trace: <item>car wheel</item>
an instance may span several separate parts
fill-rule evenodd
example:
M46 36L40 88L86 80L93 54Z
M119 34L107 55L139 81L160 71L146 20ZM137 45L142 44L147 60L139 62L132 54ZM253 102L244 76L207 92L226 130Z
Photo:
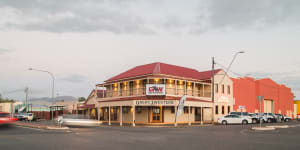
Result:
M222 121L222 125L227 125L227 121L223 120L225 121Z
M248 121L247 120L243 120L242 123L244 125L248 124Z
M289 120L290 119L285 119L285 122L288 122Z
M253 119L252 122L254 124L256 124L257 123L257 119Z
M270 119L268 119L267 122L270 123L273 121Z

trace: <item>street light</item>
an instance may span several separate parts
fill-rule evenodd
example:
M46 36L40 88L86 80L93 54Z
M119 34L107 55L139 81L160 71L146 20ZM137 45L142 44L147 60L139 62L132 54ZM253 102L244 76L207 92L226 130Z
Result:
M212 112L212 124L214 121L214 106L215 108L214 103L214 90L215 92L214 85L214 65L216 64L214 60L214 57L212 57L212 105L213 103ZM229 65L229 66L226 71L223 77L223 78L220 83L224 80L226 74L229 70L232 64L236 58L238 54L241 54L246 52L244 51L238 51L240 52L236 52L230 64Z
M52 105L54 105L54 88L55 78L53 74L54 73L49 72L49 71L37 69L31 68L28 69L31 71L36 71L48 73L51 77L53 82L52 83L52 98L51 96L52 101ZM52 112L52 121L53 119L53 110Z

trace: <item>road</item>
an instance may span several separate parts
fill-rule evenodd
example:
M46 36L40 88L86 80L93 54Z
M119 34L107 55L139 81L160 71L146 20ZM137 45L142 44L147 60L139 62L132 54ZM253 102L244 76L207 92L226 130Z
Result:
M0 150L14 150L18 149L27 150L62 150L78 150L101 149L105 150L110 149L135 150L161 149L166 150L189 149L202 149L206 150L211 149L216 150L225 149L223 150L246 149L265 149L280 150L287 149L291 150L300 148L300 122L296 123L286 123L295 126L287 129L277 129L274 131L261 132L249 130L253 125L248 125L212 126L180 128L154 128L138 127L134 128L130 127L105 127L83 128L75 128L65 131L60 131L37 129L19 127L13 126L0 128Z

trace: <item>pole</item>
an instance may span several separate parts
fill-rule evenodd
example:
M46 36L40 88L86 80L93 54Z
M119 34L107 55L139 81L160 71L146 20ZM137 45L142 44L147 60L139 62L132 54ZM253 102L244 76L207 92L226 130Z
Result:
M25 111L27 114L28 110L28 87L26 87L25 92L26 92L26 96L25 107Z
M261 115L261 100L259 101L260 109L259 107L260 110L259 111ZM260 119L260 129L262 125L262 116Z
M52 98L51 96L52 101L52 105L54 105L54 91L55 79L54 75L50 72L45 70L36 69L32 68L29 68L29 70L40 71L41 72L45 72L49 74L51 76L52 80ZM50 110L52 113L52 121L54 119L53 116L53 111L51 111L51 107L50 106Z
M212 85L212 96L211 94L212 98L212 106L213 104L212 109L212 125L214 122L214 106L215 108L214 103L214 90L215 92L214 87L214 66L215 64L214 57L212 57L212 83L211 81Z

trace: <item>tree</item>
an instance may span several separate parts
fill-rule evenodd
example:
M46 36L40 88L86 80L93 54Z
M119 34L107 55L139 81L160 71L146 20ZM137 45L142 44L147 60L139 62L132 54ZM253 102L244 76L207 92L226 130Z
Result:
M86 101L86 98L84 97L79 97L78 100L79 102Z

